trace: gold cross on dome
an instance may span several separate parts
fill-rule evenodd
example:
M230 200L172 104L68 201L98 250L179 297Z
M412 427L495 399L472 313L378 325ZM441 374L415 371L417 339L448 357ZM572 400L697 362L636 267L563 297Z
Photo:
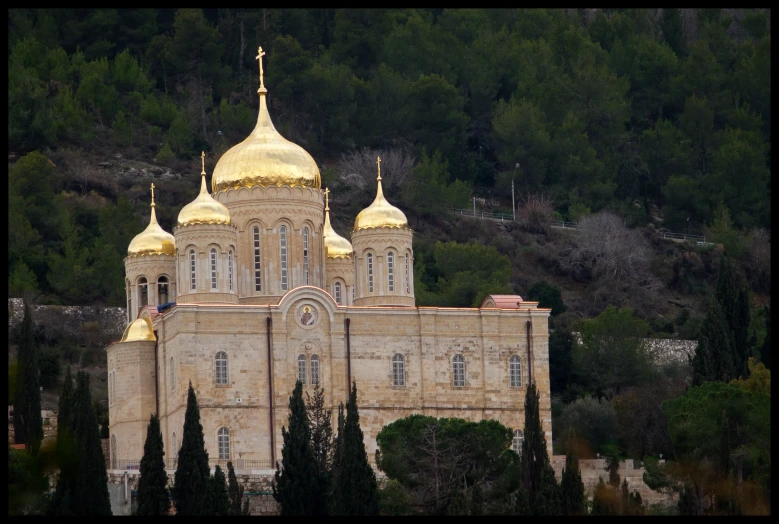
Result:
M324 192L326 200L326 210L329 210L329 188L326 188Z
M201 174L204 175L205 175L205 170L204 163L205 155L204 151L201 151L201 160L202 170Z
M154 199L154 190L155 186L153 182L151 185L151 206L153 207L155 206Z
M377 161L378 175L377 180L379 181L383 180L381 179L380 166L381 160L380 156L377 156Z
M262 58L267 53L263 52L262 47L258 47L258 54L255 58L259 60L259 64L260 84L260 88L264 88Z

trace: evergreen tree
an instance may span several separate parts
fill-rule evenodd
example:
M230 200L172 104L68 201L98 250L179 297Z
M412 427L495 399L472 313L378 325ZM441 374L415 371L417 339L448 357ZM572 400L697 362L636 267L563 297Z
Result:
M723 408L722 413L720 429L720 447L719 468L721 473L725 476L729 475L730 465L730 450L729 425L727 416L725 411Z
M749 291L746 282L742 282L738 294L732 321L731 328L733 332L734 342L734 350L737 366L738 375L747 378L749 374L748 363L749 356L752 356L752 349L755 345L755 341L749 338L750 311L749 296Z
M75 413L73 426L79 465L70 499L70 507L76 516L108 516L112 515L108 490L108 479L99 431L99 425L93 406L88 372L79 371L77 379L77 387L75 395Z
M341 446L338 467L333 480L334 487L333 494L334 513L338 515L379 515L379 494L375 474L368 461L363 438L363 433L359 424L359 416L357 404L357 394L356 381L353 385L346 408L346 416L342 431L343 441L336 446Z
M728 326L720 306L717 300L712 300L709 305L708 313L702 325L697 347L691 361L693 372L693 386L697 386L707 381L729 381L737 377L738 375L728 331Z
M721 257L715 297L721 309L727 325L728 339L733 356L732 357L736 374L735 378L742 374L746 379L748 373L747 362L750 351L748 345L749 307L748 291L744 287L739 285L730 260L726 257Z
M152 414L148 425L143 457L140 464L140 478L138 483L137 496L138 509L135 515L144 516L168 515L170 505L167 484L168 477L165 469L163 440L158 415Z
M340 491L340 484L336 483L335 479L339 477L342 464L344 436L345 416L345 409L344 405L341 401L338 406L337 423L337 432L333 442L333 457L331 467L331 488L329 501L330 511L331 514L336 514L336 501L340 501L343 496Z
M525 423L520 464L522 475L522 484L528 495L529 505L532 515L554 515L559 513L559 490L549 458L546 446L546 442L540 420L537 388L534 381L527 389L525 401Z
M325 408L325 401L324 390L317 385L313 396L306 395L306 410L310 426L310 433L311 449L316 467L319 486L323 493L329 493L331 482L331 467L333 446L332 423L331 425L332 411Z
M201 515L203 511L203 502L210 476L210 471L208 463L208 455L205 450L203 433L196 396L190 380L189 385L182 442L178 456L178 464L175 474L174 481L173 494L177 515Z
M228 461L227 465L228 471L228 490L230 501L230 515L235 516L248 515L248 499L246 500L246 504L242 505L244 489L242 485L239 484L231 461Z
M34 336L34 328L30 305L25 301L24 308L24 316L21 327L21 334L18 346L17 373L13 413L14 431L14 441L18 444L26 444L29 453L36 455L43 437L39 380L38 351Z
M575 444L569 443L565 466L563 470L560 486L560 496L561 513L564 515L583 515L586 511L586 498L577 456L575 452Z
M599 478L599 481L594 491L593 496L591 515L596 516L603 516L610 515L612 503L611 491L605 484L602 478Z
M218 464L215 468L214 476L209 477L205 496L202 507L202 515L209 516L226 516L230 515L230 500L224 474Z
M58 406L56 450L59 464L59 472L55 491L49 504L48 514L54 516L62 516L72 514L69 506L69 502L75 479L75 473L77 469L77 455L73 427L75 396L70 364L68 363Z
M303 398L301 381L297 381L289 402L288 430L283 425L282 430L283 443L281 467L277 464L273 489L274 498L281 505L281 516L297 515L322 515L326 514L324 493L320 486L311 446L309 422Z

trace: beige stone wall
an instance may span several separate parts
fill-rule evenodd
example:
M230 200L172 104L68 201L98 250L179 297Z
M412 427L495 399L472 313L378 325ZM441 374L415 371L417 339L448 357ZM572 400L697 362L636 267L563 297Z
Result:
M139 280L142 277L146 278L148 290L148 305L160 305L160 300L157 283L159 277L164 276L168 278L168 301L175 301L177 289L177 277L175 256L169 255L145 255L147 256L126 257L124 261L125 265L125 283L129 309L128 323L136 319L140 308L142 307Z
M388 228L378 228L353 231L351 240L355 253L355 276L356 290L354 304L360 306L383 305L394 305L411 306L415 305L413 283L413 264L412 231L408 229ZM393 290L389 290L389 271L388 256L389 252L394 255ZM373 289L369 283L368 254L372 255ZM406 268L406 258L408 254L408 274ZM408 291L405 282L408 281Z
M178 290L177 303L203 303L214 302L237 303L239 285L237 271L238 246L236 229L234 225L220 224L193 224L173 229L176 242L177 268L182 280ZM211 250L216 250L216 287L213 287L211 267ZM196 259L195 274L196 289L192 289L191 280L191 253L194 249ZM232 277L231 281L229 264L230 252L233 258Z
M327 284L326 291L336 299L335 284L337 281L341 286L341 305L353 305L354 281L354 263L351 257L349 258L326 258L326 266Z

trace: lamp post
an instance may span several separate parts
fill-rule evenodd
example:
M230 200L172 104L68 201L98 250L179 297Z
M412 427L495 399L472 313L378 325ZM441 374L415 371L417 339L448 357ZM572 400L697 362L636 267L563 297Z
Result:
M514 173L512 177L512 209L513 221L516 222L515 201L514 180L517 170L520 166L520 165L521 164L517 163L515 165L515 169Z

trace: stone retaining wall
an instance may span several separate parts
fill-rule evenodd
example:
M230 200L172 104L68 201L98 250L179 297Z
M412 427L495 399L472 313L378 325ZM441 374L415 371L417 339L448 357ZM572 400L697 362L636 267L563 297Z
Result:
M69 336L80 336L82 325L88 322L99 322L104 335L112 340L118 340L121 336L127 323L126 308L122 307L65 306L51 305L32 305L33 315L35 323L44 322L48 324L61 326ZM22 322L24 314L23 300L19 298L8 298L9 317L8 324L11 329Z
M57 432L57 413L49 410L42 410L43 428L44 437L43 438L43 444L56 440ZM10 443L14 443L15 429L10 415L11 411L11 407L9 405L8 441Z
M673 362L688 363L688 357L692 358L697 347L697 340L691 340L667 339L657 338L643 338L644 347L654 356L655 363L660 365ZM572 336L575 342L582 343L581 334L578 332L572 332Z

